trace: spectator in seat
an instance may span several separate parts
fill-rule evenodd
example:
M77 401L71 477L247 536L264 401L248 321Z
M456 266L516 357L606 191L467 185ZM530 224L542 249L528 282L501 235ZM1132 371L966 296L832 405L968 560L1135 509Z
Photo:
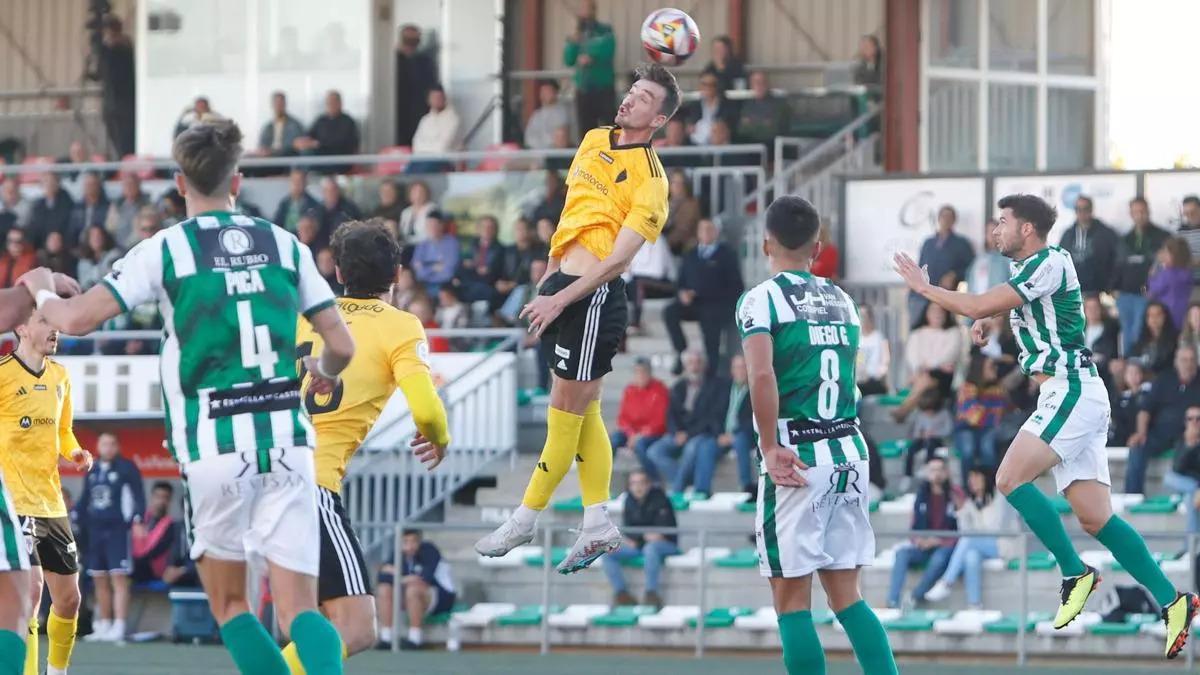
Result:
M470 308L463 300L458 289L451 285L443 285L438 292L438 306L435 312L435 318L440 327L446 329L458 329L467 328L470 323ZM452 348L462 340L451 338ZM455 351L466 351L460 348Z
M1118 263L1118 238L1115 232L1093 214L1093 200L1088 196L1080 195L1075 202L1076 222L1064 232L1060 246L1069 252L1074 261L1081 292L1107 292L1112 290Z
M304 214L318 210L321 205L307 190L308 173L303 169L295 168L290 171L288 181L288 194L281 199L275 211L273 222L294 234L298 231L298 222Z
M642 246L637 252L622 276L626 283L625 291L630 304L629 320L625 335L642 334L642 309L646 298L671 298L675 296L675 262L665 238L660 236L655 242Z
M457 146L460 122L459 117L453 106L449 105L446 93L441 85L436 85L428 92L428 102L429 110L420 120L412 141L412 151L414 158L424 154L441 154L453 151ZM408 173L420 173L452 170L452 164L444 160L431 161L414 159L407 168Z
M749 82L753 94L752 98L741 102L737 124L737 139L739 143L758 143L774 148L774 138L786 134L789 127L791 111L786 100L775 95L770 89L766 71L755 71L750 75Z
M157 481L152 487L142 529L144 533L134 532L132 541L133 561L133 582L140 583L163 580L163 576L171 560L172 549L178 537L178 527L170 514L170 506L173 500L174 489L171 483L164 481Z
M856 378L860 393L864 396L883 394L888 392L887 378L891 367L890 345L876 325L874 311L870 306L864 305L859 307L860 323L860 334L859 349L856 360Z
M973 248L968 240L954 231L957 220L957 210L947 203L939 208L937 216L937 232L922 243L919 255L919 264L927 269L930 281L944 288L955 289L959 282L965 279L967 271L974 259L975 255ZM908 302L909 319L913 327L918 325L928 302L920 295L910 292Z
M393 288L391 304L399 309L410 311L409 306L418 298L428 299L424 290L417 282L412 270L407 267L402 267L397 278L397 282Z
M336 269L336 260L333 251L330 247L326 246L317 251L314 258L318 271L330 286L336 295L340 295L344 290L343 285L337 280Z
M696 246L698 225L702 216L699 200L694 196L689 179L683 170L675 169L669 173L669 213L664 230L671 254L679 257Z
M430 213L437 209L437 205L432 201L430 189L426 183L418 180L409 184L408 191L408 197L409 205L402 210L399 225L401 240L411 247L424 240L427 232L426 219Z
M185 200L176 188L172 187L161 195L158 206L161 212L163 228L169 227L187 219Z
M63 232L53 231L48 234L43 248L38 255L39 265L74 278L77 273L77 262L73 254L67 249Z
M133 154L135 147L136 109L136 93L135 58L132 44L128 36L124 34L122 21L114 14L107 14L102 18L101 44L97 54L96 71L87 73L87 78L101 82L102 102L102 115L108 137L117 157Z
M1162 302L1152 301L1147 306L1144 317L1142 334L1129 355L1143 360L1152 375L1157 376L1171 369L1178 342L1175 327L1170 318L1170 311Z
M1121 331L1121 353L1128 353L1140 336L1141 324L1147 301L1146 294L1147 280L1156 256L1170 235L1151 221L1148 204L1144 197L1139 195L1129 202L1129 211L1134 228L1118 240L1117 253L1116 280L1113 285Z
M319 209L302 214L296 224L296 235L298 240L307 246L313 251L317 251L327 246L329 240L321 234L321 227L319 219Z
M1151 385L1143 365L1139 359L1133 358L1111 363L1120 370L1120 377L1114 377L1115 382L1113 402L1111 406L1112 414L1109 432L1109 447L1127 447L1129 438L1136 432L1138 414L1146 405L1146 401Z
M109 204L102 182L98 174L89 171L82 173L80 178L81 198L74 206L69 229L68 240L71 246L81 242L87 230L94 225L104 226L108 214Z
M918 603L923 601L927 593L944 573L957 543L957 537L918 536L896 551L887 601L888 607L897 608L901 606L901 597L908 570L924 563L925 569L911 596L912 601ZM930 457L925 464L923 481L917 492L911 526L912 530L953 531L958 529L956 513L963 501L962 493L950 480L945 460L939 457Z
M505 299L498 311L501 319L508 325L515 325L520 310L526 302L531 284L534 290L541 277L535 279L532 274L533 263L537 260L545 261L548 255L548 248L538 240L531 221L519 217L514 224L514 245L508 248L504 264L504 271L494 288Z
M504 279L505 265L508 258L508 247L498 241L499 223L495 216L486 215L477 220L478 236L463 258L456 281L462 298L467 302L488 301L489 311L494 311L499 305L502 298L496 284Z
M1174 354L1174 368L1153 379L1149 392L1145 396L1142 410L1138 413L1136 431L1128 438L1129 454L1126 468L1124 492L1132 494L1144 492L1146 471L1150 459L1159 456L1174 447L1183 432L1185 411L1192 405L1200 405L1200 381L1197 377L1197 353L1194 348L1186 345L1179 348Z
M965 341L962 329L954 320L953 316L937 305L930 303L923 310L921 321L910 334L905 346L905 363L908 376L909 396L892 413L895 421L903 421L916 406L919 396L928 389L937 389L944 399L950 396L953 378L965 352Z
M1185 424L1183 434L1176 446L1172 467L1164 476L1163 483L1164 487L1181 495L1187 514L1187 533L1200 533L1200 516L1198 512L1200 497L1200 405L1190 405L1185 412Z
M954 446L958 453L960 461L962 485L968 485L967 470L980 468L993 475L998 464L997 448L997 436L1001 421L1008 408L1008 394L1000 379L996 361L982 354L974 354L971 359L965 382L958 388L954 437Z
M30 220L32 204L22 196L19 181L12 176L0 182L0 229L25 228Z
M730 386L729 399L723 420L723 430L717 439L717 445L721 453L733 448L737 464L738 479L743 490L754 499L757 493L756 441L753 425L753 415L749 396L748 373L744 357L739 354L730 359ZM711 484L711 475L715 472L716 456L711 461L712 470L705 467L697 467L697 475L707 474L704 484ZM697 487L697 492L707 492Z
M555 80L542 80L537 86L539 106L531 115L526 125L524 135L525 146L532 149L548 149L554 146L554 133L557 129L570 127L569 111L559 102L560 86Z
M570 131L568 127L560 127L554 130L551 149L562 150L574 150L575 147L572 143ZM571 164L574 155L569 153L565 156L551 157L546 157L542 163L543 168L549 171L564 172L568 170ZM554 219L557 221L557 214Z
M832 239L831 231L827 222L821 225L818 234L820 246L819 250L813 261L810 269L813 275L836 281L839 277L839 251Z
M438 83L437 66L432 55L419 50L422 37L419 27L413 24L405 24L400 28L396 51L396 76L395 95L396 124L395 143L401 146L411 146L418 123L428 110L427 101L428 92Z
M530 219L535 222L541 219L547 219L556 224L565 205L566 187L561 174L557 171L547 170L544 174L544 188L545 196L534 208L530 214Z
M685 147L691 145L688 133L688 122L680 115L676 115L669 120L661 136L652 140L654 148L666 148ZM659 157L665 168L685 168L695 165L695 157L666 154Z
M735 56L732 38L726 35L719 35L713 39L711 46L712 52L712 59L705 67L702 73L716 76L719 89L722 93L730 90L746 88L746 72L742 61Z
M317 213L319 214L321 235L325 240L329 240L338 226L345 222L362 219L362 211L355 202L345 196L337 179L332 176L326 176L321 179L320 185L321 201Z
M1118 357L1119 339L1122 330L1118 321L1111 316L1102 303L1097 294L1088 294L1084 296L1083 309L1085 320L1085 346L1092 352L1093 360L1101 371L1105 370L1110 360Z
M436 296L440 286L451 281L458 268L460 259L460 246L457 238L447 232L441 211L430 211L426 217L426 238L416 245L411 262L417 281L424 285L429 296Z
M410 301L407 310L419 319L423 327L429 330L440 329L440 325L436 320L434 306L428 295L423 292ZM449 340L441 336L429 336L430 351L434 353L447 353L452 351Z
M84 291L95 285L109 273L114 263L123 255L123 251L117 247L110 233L103 226L93 225L86 230L83 244L81 244L78 265L78 280Z
M124 641L130 597L130 576L133 571L133 556L131 548L131 535L145 536L142 520L146 505L141 473L133 462L121 456L118 440L112 433L102 433L97 440L98 459L84 480L84 485L76 508L80 527L90 536L84 566L95 587L97 617L89 641Z
M403 649L420 649L423 644L423 626L426 617L451 611L457 598L449 564L435 545L424 540L421 530L409 529L403 532L400 578L396 579L397 567L391 559L380 568L375 602L379 612L379 637L381 643L390 645L393 639L393 619L392 612L394 587L398 582L402 589L401 606L407 615L408 623L407 636L401 639Z
M350 155L358 153L360 145L360 134L357 122L343 111L342 98L339 91L331 90L325 96L325 112L314 120L307 133L294 141L293 146L298 152L325 156ZM327 171L331 173L346 173L352 168L348 165L326 166Z
M695 475L695 458L701 455L715 456L717 437L722 430L730 388L728 380L711 376L702 352L690 349L684 356L685 372L672 387L667 418L667 433L648 448L647 455L656 468L654 472L664 485L669 485L673 492L682 493Z
M548 247L556 230L556 222L546 218L541 218L536 223L536 231L539 241L544 245Z
M911 485L916 455L924 450L926 461L936 456L936 451L945 445L953 431L953 419L946 407L946 401L941 392L934 387L924 391L919 397L917 410L912 421L909 442L905 457L903 491L907 492Z
M19 228L14 228L7 231L5 251L0 257L0 288L10 288L22 275L36 267L38 263L36 252L27 239L25 231Z
M405 205L401 197L400 187L395 181L385 180L379 184L378 193L379 202L372 212L370 217L381 219L392 234L403 245L404 241L400 236L400 229L399 225Z
M595 0L581 0L576 31L568 37L564 46L563 58L565 66L574 68L575 95L578 132L582 135L595 127L611 124L616 114L615 79L614 57L615 53L615 37L612 27L596 19L597 9Z
M129 248L133 239L134 219L141 208L150 204L149 198L144 194L141 188L141 180L134 172L127 172L121 176L121 196L111 203L105 223L105 227L113 237L118 246L125 248Z
M937 582L925 594L925 599L934 602L945 600L950 595L952 587L964 573L968 609L983 609L983 563L988 560L1009 558L1019 554L1014 539L991 536L968 536L970 532L1003 530L1008 528L1013 512L1005 500L996 498L994 474L988 469L974 467L967 472L966 487L967 494L956 514L959 531L965 535L957 541L945 571Z
M1168 308L1173 325L1177 329L1182 328L1184 323L1192 289L1192 278L1190 254L1186 241L1176 237L1169 237L1157 253L1157 262L1147 281L1146 291L1148 300L1161 302Z
M997 225L996 219L990 218L985 222L984 231L984 252L974 258L968 269L966 280L969 292L976 294L980 294L993 287L1006 283L1010 277L1010 261L996 250L993 231Z
M697 227L698 245L682 258L678 278L678 298L664 309L663 317L676 355L676 374L682 370L681 354L687 349L687 341L682 329L682 321L699 321L710 374L715 373L720 364L722 335L727 333L737 300L743 289L743 285L737 253L729 246L719 241L719 232L715 223L708 219L702 219Z
M645 472L659 482L656 465L648 458L647 450L665 434L670 393L665 384L653 376L651 362L648 358L638 357L634 363L632 380L623 391L615 429L611 435L611 444L614 450L628 449L636 456Z
M201 96L194 99L193 104L189 107L184 109L177 121L174 128L173 137L177 137L184 131L203 122L221 117L212 110L210 102L207 97Z
M1200 196L1192 194L1184 197L1181 203L1182 219L1178 230L1176 234L1187 241L1193 262L1200 265ZM1194 268L1196 275L1196 280L1200 281L1200 268Z
M724 98L724 93L720 88L719 78L714 73L703 73L699 81L700 98L685 105L681 112L689 125L689 138L694 145L709 145L713 139L713 129L718 121L724 121L732 130L736 112L733 105Z
M618 606L639 604L633 595L629 593L622 569L622 562L641 556L644 560L645 588L642 604L659 608L664 605L659 590L659 580L666 557L680 554L677 533L648 532L644 534L626 535L619 549L601 557L602 566L614 593L613 605ZM670 500L662 489L654 486L646 472L635 470L629 474L622 515L623 528L676 528L676 517Z
M860 38L859 49L853 68L853 79L855 84L871 87L877 90L883 83L884 70L883 65L883 52L879 38L871 33Z
M255 154L266 157L277 157L290 156L296 154L295 141L305 135L305 130L300 122L288 113L286 95L281 91L275 91L271 98L272 117L261 129Z
M70 231L74 200L66 191L62 190L60 176L52 171L42 174L41 181L43 196L33 201L31 209L30 222L27 232L35 248L42 248L49 233L58 232L66 236Z

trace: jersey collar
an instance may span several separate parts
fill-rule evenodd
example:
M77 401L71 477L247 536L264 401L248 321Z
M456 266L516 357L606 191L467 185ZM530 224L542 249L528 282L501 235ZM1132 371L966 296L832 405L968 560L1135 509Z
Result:
M29 374L36 378L40 378L45 372L46 368L45 360L43 357L43 363L40 371L35 371L20 358L14 351L12 354L14 360Z
M638 148L650 148L651 146L649 142L641 143L619 144L617 141L620 130L620 127L615 126L610 129L609 134L610 150L618 150Z

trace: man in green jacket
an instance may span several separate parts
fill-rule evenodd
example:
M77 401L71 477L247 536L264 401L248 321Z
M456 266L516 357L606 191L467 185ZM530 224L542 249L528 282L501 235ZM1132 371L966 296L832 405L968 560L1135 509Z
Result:
M574 80L576 89L575 98L579 136L581 137L594 127L615 123L616 103L614 88L615 74L614 67L615 37L611 26L596 20L596 0L582 0L577 31L567 39L564 49L564 63L575 68Z

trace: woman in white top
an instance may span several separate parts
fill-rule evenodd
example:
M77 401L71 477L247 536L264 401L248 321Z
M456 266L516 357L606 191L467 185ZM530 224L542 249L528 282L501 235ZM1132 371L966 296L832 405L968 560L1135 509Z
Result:
M983 583L982 578L983 564L987 559L1008 558L1018 554L1016 540L1010 537L998 538L994 536L962 536L957 542L946 569L941 578L924 596L927 601L938 602L948 597L953 586L964 573L968 609L979 609L983 607L982 595ZM982 468L972 468L968 473L967 489L968 497L957 511L958 531L965 533L1013 529L1010 525L1013 513L1006 500L996 498L994 480L990 471Z
M888 390L887 379L890 368L890 347L888 341L876 327L872 308L868 306L859 307L861 329L856 371L857 384L862 395L886 394Z
M436 204L432 202L430 189L423 181L415 181L409 185L408 192L409 205L401 212L399 224L399 232L401 239L406 245L413 246L426 238L426 229L425 220L428 214L437 208Z
M905 355L910 391L904 403L893 412L893 417L898 421L903 421L916 406L921 393L930 388L939 388L944 401L950 397L953 378L957 369L965 360L967 343L964 336L964 329L954 320L953 316L934 303L930 303L926 308L920 324L910 334L906 344Z

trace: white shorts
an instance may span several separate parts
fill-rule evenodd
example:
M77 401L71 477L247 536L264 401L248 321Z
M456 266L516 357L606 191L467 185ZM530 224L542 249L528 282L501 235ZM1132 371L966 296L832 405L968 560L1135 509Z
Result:
M1111 485L1107 453L1110 406L1107 389L1100 378L1085 374L1077 379L1060 376L1046 380L1040 387L1037 408L1023 424L1022 429L1046 441L1062 461L1051 469L1059 493L1078 480L1095 480L1105 485Z
M844 464L813 466L802 472L809 484L805 488L778 487L765 474L760 476L756 518L756 537L760 574L766 577L803 577L822 569L854 569L871 564L875 556L875 539L869 518L869 461L864 460Z
M29 554L25 536L16 514L14 504L11 495L5 487L2 474L0 474L0 572L30 570Z
M265 559L286 569L316 577L319 573L320 535L313 453L308 447L274 448L262 458L255 452L233 453L205 459L186 465L183 472L192 560L207 555L223 560L260 562Z

